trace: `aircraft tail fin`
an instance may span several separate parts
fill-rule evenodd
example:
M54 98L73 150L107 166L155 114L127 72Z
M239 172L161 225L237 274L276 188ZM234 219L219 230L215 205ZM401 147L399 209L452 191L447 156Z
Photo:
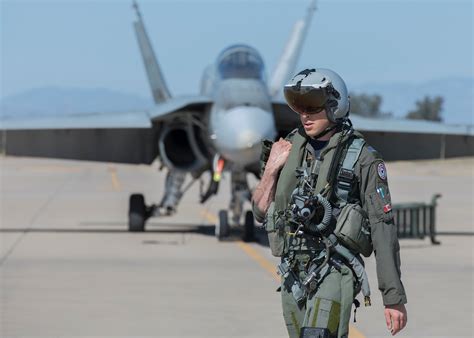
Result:
M134 26L137 39L141 53L154 101L158 104L166 101L172 97L168 89L153 49L147 34L137 2L133 0L133 8L135 9L137 16L137 21L134 22Z
M308 8L306 17L297 21L294 25L292 32L286 44L275 69L269 86L269 90L271 97L277 97L281 92L283 86L295 70L296 64L302 48L313 14L316 9L316 0L313 0Z

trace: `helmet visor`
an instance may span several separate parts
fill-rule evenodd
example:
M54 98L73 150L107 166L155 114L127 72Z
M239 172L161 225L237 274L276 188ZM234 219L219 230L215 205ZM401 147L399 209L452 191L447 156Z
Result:
M294 111L299 114L316 114L324 110L325 106L329 98L325 89L325 88L304 87L303 86L288 85L284 87L284 95L288 105Z

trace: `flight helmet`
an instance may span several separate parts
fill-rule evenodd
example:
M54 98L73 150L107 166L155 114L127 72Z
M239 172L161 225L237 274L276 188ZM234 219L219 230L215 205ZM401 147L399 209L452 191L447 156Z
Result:
M317 113L325 109L329 120L334 123L341 123L347 119L349 114L350 106L349 98L346 86L343 80L338 74L333 71L328 69L319 68L317 69L306 69L295 75L289 83L284 86L284 96L290 108L297 113L301 114L304 113L308 114Z

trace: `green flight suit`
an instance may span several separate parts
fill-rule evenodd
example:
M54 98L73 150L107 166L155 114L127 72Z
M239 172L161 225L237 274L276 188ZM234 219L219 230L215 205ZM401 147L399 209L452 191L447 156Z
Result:
M393 221L386 169L381 156L370 146L365 144L354 167L355 180L348 196L352 203L359 203L367 214L370 224L371 237L376 260L379 289L382 293L384 305L405 304L406 300L404 288L401 281L399 247L396 228ZM355 288L356 281L351 269L344 265L341 270L331 266L317 289L298 303L293 297L291 287L286 279L282 278L281 294L284 317L290 337L299 337L301 327L314 327L327 328L334 337L347 337L352 301L360 290ZM307 137L302 128L297 131L293 131L288 138L293 145L287 162L281 171L278 179L275 199L265 216L254 206L253 210L258 221L265 221L273 255L291 258L293 272L302 282L306 275L309 261L318 256L324 248L318 240L309 235L292 236L289 226L278 224L278 215L288 204L291 194L297 183L294 173L296 167L300 166L307 157ZM342 133L338 132L332 136L329 142L320 152L323 161L321 166L330 165L323 159L336 149ZM262 171L264 170L266 159L269 153L268 149L262 153ZM322 187L326 183L318 177L317 186ZM357 137L363 137L356 132Z

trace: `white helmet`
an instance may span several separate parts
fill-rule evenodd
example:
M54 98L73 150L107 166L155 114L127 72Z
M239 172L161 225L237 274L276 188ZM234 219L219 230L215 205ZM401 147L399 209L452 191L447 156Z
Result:
M346 86L342 78L338 74L333 71L328 69L319 68L317 69L306 69L298 73L288 84L284 86L284 95L290 108L299 114L304 113L317 113L325 109L329 120L334 123L338 123L342 122L348 118L350 107L349 97Z

